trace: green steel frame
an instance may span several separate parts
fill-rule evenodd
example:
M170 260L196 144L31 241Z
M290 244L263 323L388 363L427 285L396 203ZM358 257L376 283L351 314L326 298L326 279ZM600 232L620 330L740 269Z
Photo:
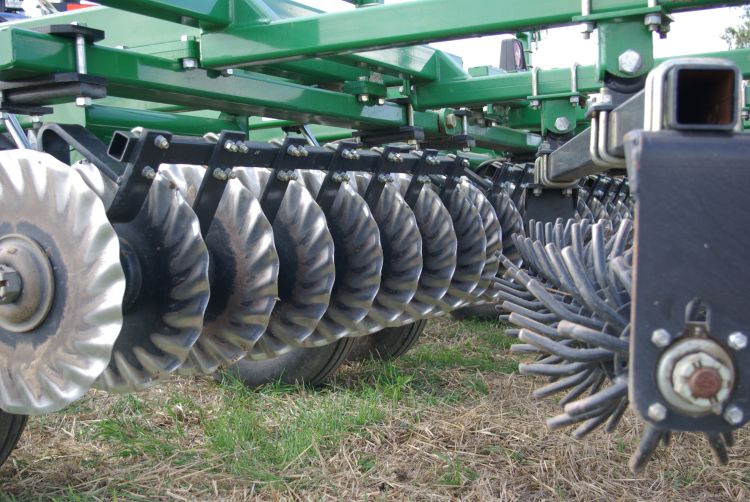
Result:
M379 0L346 0L360 8L337 13L323 13L289 0L99 0L106 6L0 26L0 81L32 78L52 73L76 71L75 41L29 31L33 26L76 22L106 31L105 41L85 47L88 73L107 78L109 97L82 111L71 104L56 104L53 120L81 122L104 138L114 130L139 125L197 134L231 127L259 135L280 134L279 127L295 124L320 124L322 137L335 139L349 135L352 129L366 130L411 125L423 128L428 137L446 139L463 133L474 135L479 147L502 153L535 153L546 133L564 133L553 126L555 117L566 116L578 130L585 120L576 96L599 91L605 76L632 77L646 73L653 66L652 35L644 16L657 14L666 19L670 12L748 3L730 0L543 0L521 3L514 0L420 0L383 6ZM457 58L418 43L521 31L576 23L591 23L599 27L599 65L578 68L573 82L570 69L513 72L466 72ZM618 54L635 47L644 61L635 74L624 74L617 64ZM750 77L750 49L711 54L734 61L746 77ZM452 113L459 107L470 107L474 111L466 131ZM275 122L258 122L258 117L274 117Z

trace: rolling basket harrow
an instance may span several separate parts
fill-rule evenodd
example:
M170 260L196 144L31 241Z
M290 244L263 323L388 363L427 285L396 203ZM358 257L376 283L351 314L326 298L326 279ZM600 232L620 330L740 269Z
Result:
M427 320L468 307L495 305L526 358L519 371L546 381L533 396L559 399L560 413L547 421L551 429L571 427L578 438L602 427L612 433L630 408L647 424L630 467L641 470L654 450L676 431L702 432L718 461L726 464L734 432L750 419L750 315L746 303L750 179L745 78L750 75L749 49L659 61L653 57L653 36L667 36L672 12L744 3L706 0L537 0L521 5L510 0L422 0L384 6L379 0L351 0L357 9L326 14L289 0L101 0L102 6L0 24L0 462L10 454L28 416L58 412L94 388L125 394L156 386L173 374L211 375L230 370L252 386L279 379L320 383L353 355L369 351L396 358L414 345ZM598 65L546 70L533 66L529 44L538 28L581 23L585 37L599 37ZM502 33L517 34L503 42L502 67L465 70L456 58L420 43Z

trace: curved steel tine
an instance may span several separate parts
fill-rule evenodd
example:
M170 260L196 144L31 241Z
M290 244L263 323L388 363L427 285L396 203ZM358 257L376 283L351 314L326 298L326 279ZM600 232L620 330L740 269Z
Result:
M509 321L517 326L538 332L552 339L558 339L562 338L561 334L554 327L541 323L530 318L514 312L510 314Z
M624 397L619 403L614 411L610 417L608 422L604 430L608 433L612 432L619 424L625 412L628 408L629 400Z
M519 373L524 374L543 376L558 377L570 376L591 367L592 363L572 362L574 363L560 364L556 365L532 363L522 364L519 365Z
M616 257L610 263L610 268L619 282L630 296L632 289L632 268L627 262L627 258L623 256Z
M621 222L615 235L613 241L613 245L609 256L612 258L622 255L630 239L631 233L633 226L632 220L626 219Z
M511 294L509 294L503 291L497 291L497 300L508 301L527 309L534 310L539 310L544 308L544 304L538 301L529 301Z
M590 309L603 319L613 324L618 330L622 330L628 322L616 311L599 297L594 290L593 286L583 272L583 264L579 261L577 256L572 252L571 248L567 248L562 251L563 259L577 287L583 301Z
M597 365L591 375L583 382L574 388L557 403L562 407L578 398L592 388L598 388L601 384L602 381L606 376L599 365Z
M607 268L607 259L602 225L597 224L592 229L592 246L594 269L594 276L599 287L609 303L613 306L618 307L622 305L622 301L615 291L608 279Z
M564 411L568 414L572 416L580 415L607 405L612 402L620 399L626 396L628 391L628 382L626 378L618 378L613 385L585 398L573 402L567 403L564 407Z
M553 232L554 226L552 222L546 222L544 226L544 232L545 240L544 244L554 242Z
M525 354L532 353L539 354L544 353L540 349L533 345L529 344L515 344L511 346L510 351L513 353L520 353Z
M551 418L546 421L547 426L550 430L554 430L576 424L586 420L600 416L602 414L607 412L607 408L600 408L579 416L574 417L564 413Z
M561 357L566 361L575 362L600 362L612 360L612 352L599 348L572 348L553 341L532 331L524 328L519 332L519 340L527 343L538 348L547 353Z
M514 312L535 320L541 323L553 323L560 320L556 314L552 313L542 313L535 311L529 310L507 301L504 301L502 305L503 310L509 312L514 313Z
M651 426L646 426L642 436L641 441L636 451L631 457L629 464L630 467L633 472L637 473L641 472L650 459L650 458L662 439L664 432L656 429Z
M582 316L571 311L566 303L564 304L555 298L537 281L520 272L518 276L520 282L524 284L530 292L536 296L540 301L546 305L548 309L556 315L562 320L568 320L596 329L601 329L604 325L598 320Z
M561 249L552 244L548 244L545 248L548 259L557 276L561 286L566 292L576 297L577 295L577 291L575 284L563 263L561 257L560 250Z
M586 371L563 378L555 381L543 387L537 389L531 394L534 398L539 399L553 395L576 386L590 376L590 375L594 370L593 368Z
M625 356L629 356L629 342L603 332L594 330L568 321L561 321L557 327L557 332L563 337L573 339L581 343L588 345L605 349L611 352Z
M729 456L725 442L721 433L715 432L704 433L714 457L717 463L721 465L727 465L729 461Z
M597 429L609 419L617 409L617 404L607 408L597 416L591 418L577 428L572 434L577 439L581 439Z

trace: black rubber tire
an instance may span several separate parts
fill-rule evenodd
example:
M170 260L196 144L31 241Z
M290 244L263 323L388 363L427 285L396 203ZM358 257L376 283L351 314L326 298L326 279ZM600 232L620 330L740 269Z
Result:
M416 322L395 328L388 328L367 336L354 339L355 343L350 351L348 361L359 361L368 359L383 360L394 360L408 352L417 342L427 325L428 320L420 320Z
M5 462L12 452L21 436L27 422L28 416L8 414L0 409L0 466Z
M488 320L499 320L500 313L496 309L496 304L492 303L470 306L455 310L451 314L452 317L457 320L475 319Z
M297 348L279 357L267 360L242 360L227 370L229 374L238 377L248 388L256 388L266 384L279 382L290 385L299 384L311 386L319 386L325 383L332 374L345 362L350 351L354 344L354 339L344 338L337 342L325 346L313 348Z

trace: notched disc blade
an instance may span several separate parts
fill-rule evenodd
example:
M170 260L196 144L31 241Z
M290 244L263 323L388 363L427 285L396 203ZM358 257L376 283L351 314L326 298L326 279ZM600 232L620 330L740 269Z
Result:
M499 292L494 286L493 280L497 275L500 263L499 254L503 252L502 243L502 231L499 220L491 204L482 191L464 179L462 185L466 190L469 198L481 217L486 239L485 262L480 281L477 287L471 294L480 301L491 301L497 298Z
M384 258L380 288L370 311L360 324L360 331L350 336L362 336L379 331L386 327L403 325L399 318L404 312L407 304L412 301L417 290L423 266L422 255L422 241L415 216L395 186L388 184L384 188L376 206L371 209L380 230L380 237ZM365 194L371 178L370 174L356 174L350 183L356 187L360 195Z
M113 392L128 392L141 390L153 386L178 369L185 360L200 334L209 297L209 254L201 235L197 217L172 183L162 176L157 176L139 213L132 222L114 224L120 241L121 259L127 280L127 285L123 307L124 325L115 345L111 363L96 382L94 386ZM116 190L115 185L107 179L90 163L79 163L74 166L92 188L105 200Z
M279 300L274 307L266 333L261 337L249 355L251 359L265 359L279 356L297 347L304 347L328 308L335 277L334 244L322 210L301 183L292 180L288 186L277 215L273 223L274 239L280 261L279 280ZM271 174L271 170L256 168L236 168L237 179L260 200Z
M246 356L254 347L267 328L278 294L279 260L273 240L273 230L254 195L236 180L229 180L205 240L211 257L211 294L201 335L184 364L179 369L179 374L211 374L236 362ZM200 166L176 165L163 165L158 172L175 185L189 204L193 207L206 170Z
M41 152L11 150L0 154L0 263L14 268L22 278L23 288L16 304L0 305L0 319L12 320L0 328L0 408L9 413L24 414L40 414L58 411L84 395L109 363L113 347L123 323L121 306L125 289L125 278L120 264L118 240L101 201L70 167ZM22 319L12 309L26 300L26 295L39 292L43 282L48 284L49 302L30 330L15 332L15 321ZM43 257L37 264L51 272L45 279L27 267L29 259L35 260L34 255Z
M518 267L522 262L520 253L516 247L513 239L513 235L518 234L524 235L524 230L523 219L515 204L504 189L489 195L488 199L493 207L500 223L502 231L502 251L504 256Z
M445 205L450 213L457 239L457 266L447 293L440 301L440 307L444 312L448 312L471 303L475 300L473 293L480 282L486 259L486 237L481 216L470 200L465 188L459 185L453 192Z
M450 286L457 262L457 240L450 214L440 200L438 194L431 190L422 190L413 210L421 236L422 246L423 267L416 294L398 321L412 323L418 320L440 314L438 307ZM411 180L411 175L397 175L397 180L400 193L404 196Z
M313 333L307 340L306 346L311 347L326 345L337 341L351 333L359 331L359 324L367 315L379 290L384 258L381 245L378 225L364 199L349 184L342 184L330 209L326 211L326 218L335 246L335 280L328 309ZM300 180L316 199L326 174L319 171L299 171Z

